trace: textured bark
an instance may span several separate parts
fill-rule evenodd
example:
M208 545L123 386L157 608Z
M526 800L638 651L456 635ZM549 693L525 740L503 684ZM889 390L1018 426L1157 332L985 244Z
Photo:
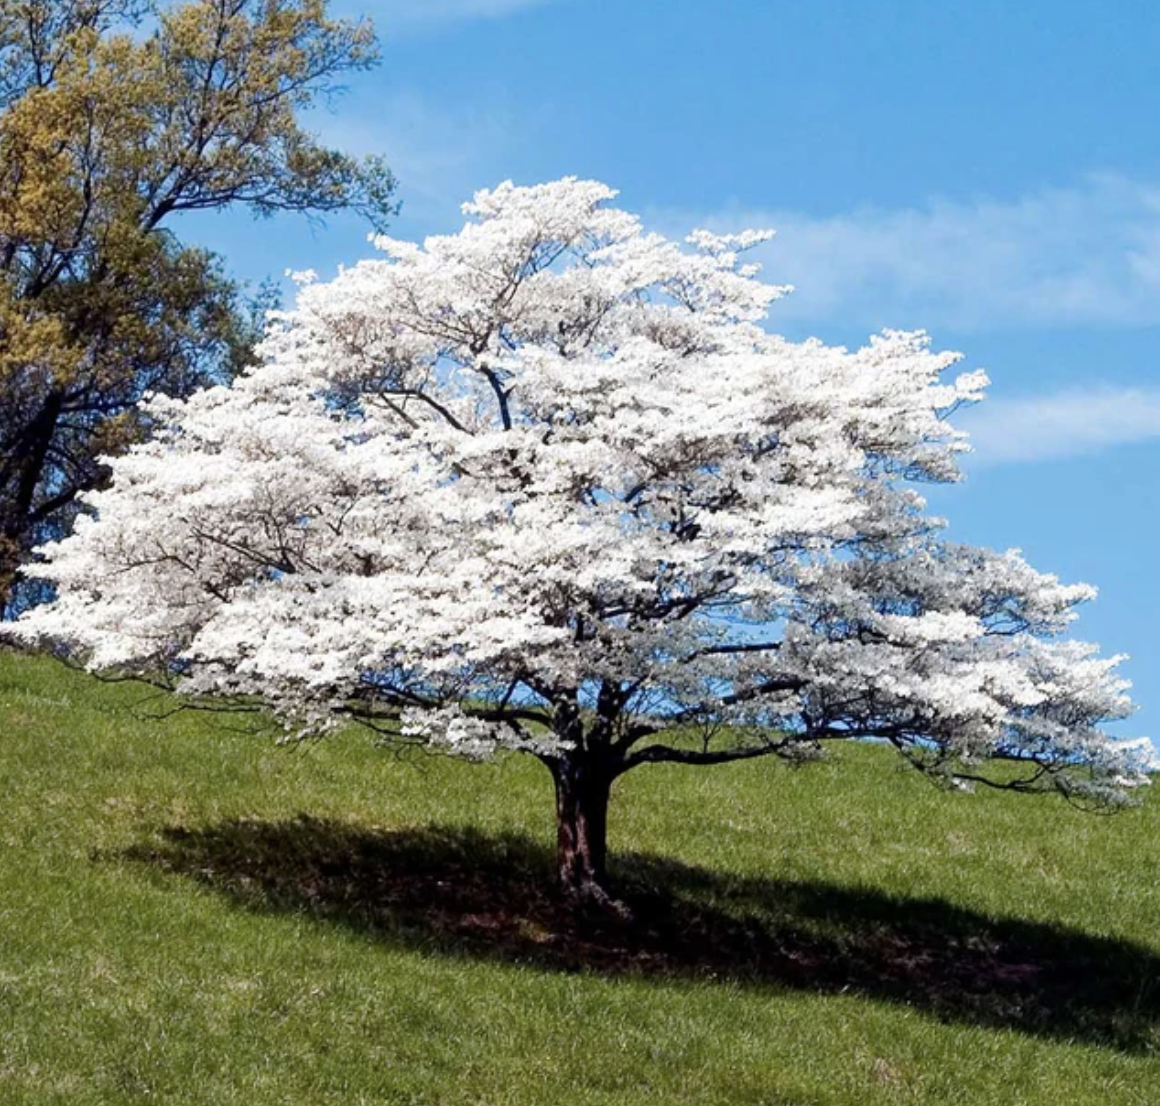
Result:
M601 918L626 919L629 911L610 891L607 873L607 821L611 787L615 774L595 758L587 756L574 756L554 761L551 767L556 790L557 828L557 872L562 893L571 906L580 913Z

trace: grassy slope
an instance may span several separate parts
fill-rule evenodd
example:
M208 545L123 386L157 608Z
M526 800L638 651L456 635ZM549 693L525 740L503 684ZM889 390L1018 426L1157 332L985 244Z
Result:
M469 1104L669 1104L1154 1103L1160 1099L1159 803L1111 819L1080 814L1059 802L992 794L943 795L877 748L855 747L800 771L764 762L706 771L643 769L618 784L611 824L622 884L652 894L659 933L568 944L525 902L551 830L549 781L538 765L517 758L483 768L430 758L400 762L356 733L297 750L187 714L164 723L141 720L141 689L100 685L48 662L0 654L0 1101L10 1103ZM463 902L461 874L479 870L479 912ZM440 834L399 831L436 824Z

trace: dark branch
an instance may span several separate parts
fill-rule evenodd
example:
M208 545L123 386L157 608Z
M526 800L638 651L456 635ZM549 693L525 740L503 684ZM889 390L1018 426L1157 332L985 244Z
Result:
M802 738L795 736L757 746L743 746L718 750L699 750L681 749L659 744L646 746L625 759L621 770L625 771L646 763L671 763L700 766L717 765L772 755L784 755L791 747L804 743Z

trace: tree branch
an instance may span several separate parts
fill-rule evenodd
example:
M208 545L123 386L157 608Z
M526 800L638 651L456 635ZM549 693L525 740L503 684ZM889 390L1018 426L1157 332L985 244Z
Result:
M647 746L624 759L621 773L645 763L673 763L687 765L706 766L717 765L783 753L792 746L802 744L806 739L794 735L777 742L754 746L746 746L717 750L689 750L659 744Z

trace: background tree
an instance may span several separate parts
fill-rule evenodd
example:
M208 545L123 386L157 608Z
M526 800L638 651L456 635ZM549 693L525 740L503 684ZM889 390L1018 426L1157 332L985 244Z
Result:
M65 642L98 669L171 674L189 697L262 696L297 734L314 734L352 717L392 738L478 758L504 747L539 757L556 783L559 878L575 901L606 905L606 820L611 786L626 770L660 761L701 767L764 756L813 757L827 741L875 736L942 778L1117 803L1144 775L1146 744L1117 744L1099 727L1131 711L1116 663L1060 636L1091 589L1035 572L1019 557L944 542L915 485L955 479L963 437L943 417L987 384L978 371L940 382L957 355L933 354L923 334L885 333L857 352L776 338L757 325L782 290L759 282L737 252L763 236L692 234L690 252L642 230L599 183L568 181L477 194L463 232L417 246L381 238L385 259L363 262L328 284L309 284L263 345L262 364L227 386L147 406L160 433L115 463L112 487L87 499L96 511L35 570L60 596L16 625L22 639Z
M10 600L15 569L34 542L65 530L80 492L99 483L104 471L98 458L139 438L143 423L135 403L150 390L182 395L236 370L256 335L239 294L215 256L180 241L172 227L179 213L243 205L261 215L283 210L318 214L352 207L380 226L391 211L392 177L378 161L360 162L325 148L301 128L297 117L345 73L371 64L375 45L369 25L329 19L325 0L195 0L158 10L132 0L0 0L0 607Z

